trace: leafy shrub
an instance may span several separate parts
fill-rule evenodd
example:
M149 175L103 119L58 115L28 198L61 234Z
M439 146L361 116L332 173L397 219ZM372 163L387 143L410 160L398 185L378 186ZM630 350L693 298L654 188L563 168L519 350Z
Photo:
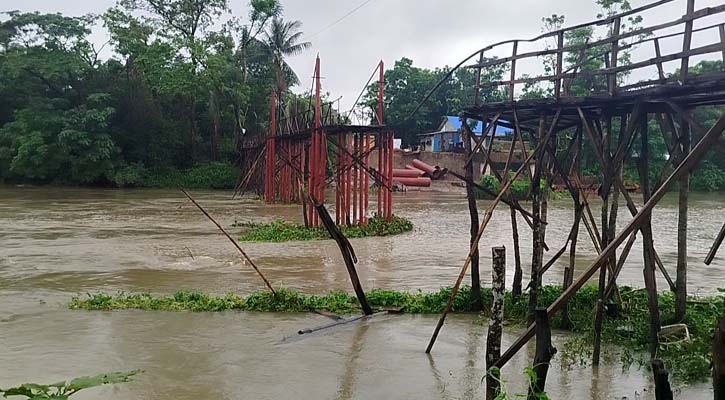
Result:
M186 170L180 170L169 168L150 170L146 169L142 163L136 163L123 167L114 174L113 180L116 185L120 187L174 188L179 186L194 189L230 189L236 185L240 171L231 163L221 162L210 163L200 164Z
M123 167L115 172L113 176L113 181L117 187L137 187L144 186L145 180L148 173L143 163L133 163Z
M518 179L512 182L510 190L516 200L528 200L530 197L531 180L527 177L519 177ZM502 186L496 177L489 175L483 175L479 184L487 189L492 193L498 194L500 191ZM495 196L476 188L476 197L480 199L493 199ZM551 191L549 197L551 199L559 199L567 196L566 194L553 191ZM546 189L546 182L543 178L540 185L542 191Z
M710 163L703 163L703 165L692 173L691 178L691 189L698 191L708 191L708 192L725 190L725 171Z

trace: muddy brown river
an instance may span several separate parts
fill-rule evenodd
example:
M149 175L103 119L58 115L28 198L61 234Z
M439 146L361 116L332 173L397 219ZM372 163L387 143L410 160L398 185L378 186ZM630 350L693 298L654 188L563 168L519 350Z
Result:
M145 312L137 311L93 312L67 310L70 297L96 291L169 293L184 289L216 293L249 293L265 286L209 221L175 191L0 187L0 388L28 381L46 383L83 375L140 368L146 371L132 383L80 392L78 399L406 399L482 399L487 322L471 315L450 316L430 357L423 352L438 316L402 315L380 317L299 338L295 331L328 323L328 318L309 314ZM351 240L358 256L361 281L366 288L433 290L452 284L467 254L468 210L462 193L415 193L395 194L395 212L413 220L415 232L394 237ZM334 241L243 244L273 284L316 294L350 287L348 276ZM613 348L606 363L599 369L575 365L562 369L558 355L550 371L546 389L553 399L653 399L650 373L635 366L623 371ZM692 294L708 294L725 285L725 260L723 253L708 267L702 262L725 216L725 195L690 195L689 287ZM283 219L300 221L300 211L296 206L267 206L251 198L232 200L228 192L194 192L196 199L230 231L232 222ZM667 196L653 214L655 245L663 261L674 277L676 257L677 196ZM513 278L513 263L508 208L497 211L481 243L483 285L490 285L490 247L505 245L509 251L508 286ZM551 202L547 238L550 258L565 241L574 215L568 201ZM529 347L504 368L505 388L512 394L526 392L523 369L530 364L534 347ZM636 243L619 280L623 285L642 286L642 245ZM679 388L678 399L712 399L708 382ZM596 257L583 228L576 262L579 273ZM519 220L524 267L531 260L530 232ZM568 260L566 255L547 272L544 282L559 283ZM506 329L504 346L516 339L519 328ZM567 336L557 331L554 342L562 349ZM625 208L620 209L620 227L630 219ZM665 289L666 282L660 278L658 287Z

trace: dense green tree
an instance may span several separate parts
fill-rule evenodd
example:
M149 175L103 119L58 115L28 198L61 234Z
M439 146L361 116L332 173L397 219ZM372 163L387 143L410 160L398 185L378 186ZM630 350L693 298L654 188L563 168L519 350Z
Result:
M244 133L254 135L264 132L269 117L269 93L277 84L272 56L259 36L264 34L271 20L282 13L278 0L250 0L248 19L233 18L219 27L218 17L228 12L226 0L122 0L99 18L93 16L71 17L55 14L9 12L0 17L0 179L96 184L112 183L120 176L126 184L135 180L126 178L152 174L172 168L188 168L207 160L235 161L238 156L237 143ZM101 21L107 30L113 54L112 59L102 60L88 38L93 27ZM291 31L292 37L286 45L291 46L300 37ZM284 49L288 55L298 50L293 47Z
M419 134L432 131L438 126L445 115L456 115L462 111L464 107L473 103L474 99L475 73L470 69L460 69L449 75L450 67L427 69L414 66L411 59L403 58L395 62L393 68L385 71L384 108L385 123L395 127L396 133L402 140L404 145L417 143ZM481 102L502 100L506 93L496 88L487 88L479 92ZM376 111L378 100L378 84L373 82L368 89L365 99L365 104ZM505 67L485 70L481 78L482 82L501 80L505 71ZM421 103L430 90L443 80L443 82L427 101ZM413 116L413 113L420 104L418 111Z

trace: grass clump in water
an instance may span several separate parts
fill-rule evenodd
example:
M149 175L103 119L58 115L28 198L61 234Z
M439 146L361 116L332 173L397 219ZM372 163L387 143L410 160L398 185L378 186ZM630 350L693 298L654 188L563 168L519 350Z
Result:
M239 241L254 242L277 242L296 241L319 240L330 239L330 235L324 227L316 228L307 227L303 225L279 220L274 222L264 223L237 223L233 225L244 229ZM392 221L388 222L383 218L376 215L369 219L368 224L364 225L342 226L340 228L344 235L349 238L380 237L401 234L413 230L413 223L409 220L399 216L394 216Z
M74 298L69 305L72 309L101 310L132 309L173 311L214 312L231 310L269 312L306 312L322 310L340 314L360 313L360 308L356 298L349 293L337 291L322 295L308 295L282 288L274 295L268 292L253 293L245 297L234 294L215 296L193 292L181 292L168 296L154 296L147 294L121 294L114 296L101 293L88 295L86 299ZM685 382L704 380L710 376L710 366L713 328L725 310L725 299L719 295L688 304L688 324L691 341L661 345L657 356L663 360L675 379ZM602 336L604 341L616 345L621 361L626 365L634 363L648 365L649 312L647 305L647 294L645 290L620 287L620 315L616 318L606 318ZM588 286L581 289L569 302L572 331L576 334L563 348L560 356L563 364L587 364L590 358L594 333L594 311L599 297L596 286ZM375 309L396 308L408 313L437 314L443 311L451 293L451 288L443 288L435 292L413 292L378 289L367 292L369 304ZM517 302L508 292L505 299L505 322L525 325L528 315L528 298L525 293ZM668 291L659 295L661 315L664 326L673 322L675 296ZM462 286L454 300L452 312L472 312L471 287ZM539 291L540 306L548 306L562 294L560 286L544 286ZM489 316L492 294L490 289L484 287L481 294L484 306L483 315ZM553 328L561 325L561 317L559 312L551 321Z

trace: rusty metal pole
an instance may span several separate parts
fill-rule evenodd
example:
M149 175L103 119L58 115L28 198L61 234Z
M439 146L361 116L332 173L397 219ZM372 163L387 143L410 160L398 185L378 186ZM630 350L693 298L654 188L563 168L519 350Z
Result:
M369 171L369 160L370 138L369 134L365 134L364 139L364 146L365 152L363 178L364 176L363 185L363 223L367 225L368 219L369 195L370 186L369 173L366 171Z
M313 196L313 200L324 204L324 172L323 147L325 144L323 140L322 123L322 119L320 63L319 55L316 59L315 70L315 98L314 127L312 145L313 143L313 157L311 171L313 178L310 190ZM315 207L310 207L311 213L311 225L318 228L320 222L318 213Z
M384 62L381 60L378 67L379 71L378 94L377 121L378 125L382 126L384 122L383 114L384 110ZM380 130L376 139L376 145L378 148L378 172L381 178L381 181L387 184L384 173L385 157L384 133ZM378 190L377 203L378 217L384 218L384 203L385 199L384 192L384 185L379 185Z
M338 154L337 158L335 176L336 187L335 192L335 209L336 225L340 225L342 216L342 154ZM339 149L341 146L341 135L337 134L334 139L337 146Z
M391 130L388 134L388 149L389 147L388 162L387 177L388 181L387 198L386 206L387 208L387 212L386 216L388 222L392 222L392 191L393 183L392 179L393 175L394 148L394 135Z
M358 223L359 213L358 205L359 185L359 169L357 165L353 163L351 166L352 180L352 187L351 191L352 197L352 212L351 225ZM354 158L359 156L359 144L358 135L352 133L352 154Z

